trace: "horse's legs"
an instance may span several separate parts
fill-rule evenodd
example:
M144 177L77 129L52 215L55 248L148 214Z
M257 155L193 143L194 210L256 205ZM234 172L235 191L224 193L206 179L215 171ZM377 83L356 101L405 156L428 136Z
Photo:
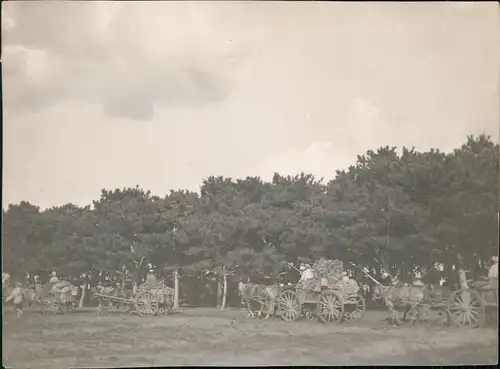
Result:
M410 308L410 310L412 313L411 323L412 327L414 326L416 322L419 317L419 309L418 304L413 305Z
M261 302L260 305L261 303L261 307L258 313L258 318L261 318L265 308L265 302Z
M389 310L392 314L392 327L396 328L397 327L398 319L398 313L395 308L393 303L392 302L388 302L388 306Z
M246 305L249 312L250 313L246 316L245 320L246 319L251 316L253 318L254 318L254 314L251 308L249 300L246 297L245 299Z
M405 308L402 320L404 323L406 320L406 318L408 313L411 309L411 307L407 308Z
M273 302L269 301L268 304L268 311L267 315L265 319L271 318L270 317L275 315L276 308L276 304Z

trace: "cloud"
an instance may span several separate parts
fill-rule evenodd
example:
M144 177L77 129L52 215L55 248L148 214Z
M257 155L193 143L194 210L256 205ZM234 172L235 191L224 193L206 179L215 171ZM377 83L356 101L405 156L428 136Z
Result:
M240 66L245 57L245 50L237 40L228 40L228 34L214 28L210 20L216 20L218 13L214 11L212 17L200 16L203 7L191 7L187 4L171 4L166 12L165 4L144 4L108 2L63 3L4 3L6 25L4 29L4 82L10 92L5 99L6 108L9 112L18 113L27 109L41 110L61 101L75 99L101 105L105 114L137 120L152 120L156 104L167 106L184 106L201 105L223 101L238 82L237 74ZM204 32L210 33L211 42L205 45L206 36Z
M379 109L368 101L361 98L355 98L350 105L350 112L348 120L342 129L341 136L333 137L331 141L316 141L310 144L302 150L297 148L272 154L250 172L267 180L271 180L274 172L278 170L281 175L295 175L301 172L312 173L319 178L323 177L327 181L331 180L335 175L336 170L346 168L355 162L356 157L353 153L361 153L373 148L373 139L377 130L381 130ZM308 119L313 119L313 113L306 113Z
M314 142L303 150L294 149L270 155L265 161L251 171L252 175L258 175L263 179L268 181L272 179L274 172L278 171L282 175L295 175L302 172L315 174L319 178L324 177L326 181L332 178L338 165L338 156L336 157L334 148L332 142Z

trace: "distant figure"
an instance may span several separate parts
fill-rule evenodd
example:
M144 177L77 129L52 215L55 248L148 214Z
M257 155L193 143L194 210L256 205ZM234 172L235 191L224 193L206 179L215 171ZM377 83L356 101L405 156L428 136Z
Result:
M498 279L498 256L493 256L492 259L493 263L489 270L488 277L489 278L494 278Z
M415 279L413 283L411 284L414 286L420 287L424 285L424 284L421 279L421 277L422 277L420 272L417 272L415 275Z
M381 275L381 276L383 283L383 284L387 284L389 285L393 282L390 280L390 276L388 272L383 272Z
M50 284L56 284L60 282L59 277L58 279L57 274L54 270L51 275L51 277L49 281Z
M2 275L2 287L4 288L10 285L11 279L11 277L9 273L3 272Z
M497 289L498 287L498 256L493 256L492 259L493 263L490 268L488 273L488 277L489 287L493 289Z
M15 287L8 298L6 299L6 303L13 299L14 308L16 312L17 317L19 317L23 315L22 305L23 301L23 296L22 283L18 282L17 282Z
M342 275L342 280L341 282L344 293L349 294L354 294L358 293L359 289L359 286L356 280L352 279L348 276L347 272L343 272Z
M348 272L342 272L342 282L345 283L349 283L350 279L347 273Z
M151 288L155 286L157 281L157 279L154 273L153 269L150 269L147 275L146 280L147 285Z
M304 264L300 266L301 277L299 281L299 282L303 282L310 279L314 278L313 272L311 266L308 264Z
M42 287L42 283L41 283L39 275L35 275L34 278L35 289L38 288Z

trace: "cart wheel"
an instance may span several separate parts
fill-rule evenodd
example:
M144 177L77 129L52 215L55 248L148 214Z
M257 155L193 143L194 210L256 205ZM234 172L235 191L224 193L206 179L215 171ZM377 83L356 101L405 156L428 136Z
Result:
M306 319L311 320L315 320L313 319L317 318L316 312L316 308L313 306L308 306L304 305L303 308L303 313Z
M60 304L56 296L51 295L47 295L43 300L43 313L46 315L55 315L59 312L60 312L61 308Z
M72 312L76 311L76 310L78 306L78 301L76 301L74 299L67 303L67 310L68 312Z
M162 315L167 315L172 311L173 307L173 295L167 294L162 294L160 302L158 306L158 313Z
M350 297L348 301L348 304L344 304L345 312L345 319L351 320L355 320L362 319L366 310L366 306L364 298L358 294L357 295Z
M278 301L278 305L280 313L281 318L286 321L290 321L297 320L300 316L301 311L301 307L298 300L295 292L291 290L284 290L280 295Z
M337 292L333 290L324 290L320 295L318 299L317 308L317 312L318 316L323 323L338 323L342 320L344 313L344 306L342 296Z
M145 316L152 316L156 314L158 310L158 302L156 298L152 293L148 292L141 292L136 295L135 301L135 306L140 315Z
M476 291L469 289L461 289L452 293L448 301L447 307L452 324L473 327L479 327L484 323L486 314L485 313L485 308L483 300Z

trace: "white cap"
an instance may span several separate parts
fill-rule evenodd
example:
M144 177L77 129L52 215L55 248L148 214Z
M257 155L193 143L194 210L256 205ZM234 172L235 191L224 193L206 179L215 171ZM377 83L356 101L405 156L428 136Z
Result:
M497 257L499 256L492 256L492 261L499 263L498 262L499 258Z

